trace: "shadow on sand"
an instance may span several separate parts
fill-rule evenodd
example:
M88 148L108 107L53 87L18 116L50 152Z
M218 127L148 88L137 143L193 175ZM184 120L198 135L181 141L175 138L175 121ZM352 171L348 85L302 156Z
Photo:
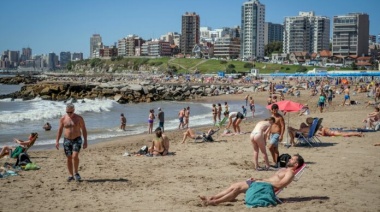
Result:
M83 182L96 183L112 182L129 182L129 180L127 179L120 178L118 179L95 179L83 180Z
M285 203L298 202L304 202L316 200L325 201L330 199L329 197L325 196L311 196L307 197L296 197L284 198L280 198L284 203L287 202Z

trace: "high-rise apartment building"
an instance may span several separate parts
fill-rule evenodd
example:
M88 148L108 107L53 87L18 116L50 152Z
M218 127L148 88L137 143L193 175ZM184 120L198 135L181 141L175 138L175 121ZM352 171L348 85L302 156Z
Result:
M83 53L82 52L78 53L74 52L72 55L72 61L84 60L83 59Z
M95 57L94 52L95 51L98 49L100 49L102 45L102 39L100 35L98 34L93 34L93 35L90 39L90 58L94 58Z
M23 61L30 60L32 56L32 49L28 47L29 48L22 48L22 52L20 60Z
M50 53L48 54L48 58L47 65L49 70L55 70L56 68L56 54L54 53Z
M199 44L200 38L200 16L195 13L190 13L186 12L182 17L182 23L181 40L180 45L181 53L184 54L192 54L193 47L197 44Z
M323 16L315 16L315 14L312 10L311 12L300 12L299 16L289 17L285 17L284 26L283 45L283 49L284 53L301 52L314 53L329 49L330 23L330 18Z
M64 69L65 69L67 65L71 60L71 53L69 52L60 52L60 67Z
M242 59L253 59L257 58L264 57L264 34L265 12L265 5L261 4L258 0L250 0L242 4L241 13L241 50L240 55Z
M136 54L135 50L137 46L138 47L139 47L145 42L143 39L136 35L128 35L128 36L119 40L117 45L118 53L119 56L135 56Z
M339 16L333 16L333 38L332 49L333 55L338 55L347 56L351 55L360 56L368 54L368 50L369 42L368 44L369 36L369 18L368 14L362 13L348 13L350 14Z
M283 34L284 28L282 24L277 24L269 22L265 22L264 29L264 45L266 45L272 42L278 41L281 42L283 41Z

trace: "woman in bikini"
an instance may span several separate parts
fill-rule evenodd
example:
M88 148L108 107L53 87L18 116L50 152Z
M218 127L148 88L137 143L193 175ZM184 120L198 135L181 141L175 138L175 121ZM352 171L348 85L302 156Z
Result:
M154 131L152 130L153 128L153 123L155 118L154 111L155 110L151 109L148 117L148 134L150 134Z
M222 108L221 103L218 103L217 112L217 116L219 123L221 120Z
M364 137L364 134L361 132L348 132L334 131L324 127L321 127L318 132L319 135L326 136L337 136L350 137L355 136L360 137Z
M270 133L270 129L271 125L275 122L275 119L271 117L263 121L258 122L253 130L250 135L250 139L253 147L254 152L253 153L253 161L255 165L255 169L258 171L264 170L268 170L270 166L269 163L268 156L266 150L266 139L269 133ZM262 152L266 166L266 167L262 168L258 166L258 160L259 148L261 152Z
M213 120L214 126L216 124L217 114L217 109L215 104L212 105L212 110Z

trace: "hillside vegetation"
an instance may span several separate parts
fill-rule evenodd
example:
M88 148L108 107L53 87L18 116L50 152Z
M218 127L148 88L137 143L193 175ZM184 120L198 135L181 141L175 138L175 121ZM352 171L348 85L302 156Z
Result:
M87 59L82 61L72 62L68 64L67 69L70 71L75 71L77 66L110 70L118 73L130 71L139 71L143 70L148 71L152 71L165 72L170 71L174 73L193 73L197 71L201 73L216 73L219 71L224 71L228 73L246 72L253 68L259 69L261 73L273 73L277 71L279 72L286 73L305 72L317 67L313 66L306 66L282 64L237 61L229 60L203 59L183 58L159 57L161 58L128 58L116 57L118 58L106 59L101 59L97 58L93 59ZM331 71L333 68L329 68Z

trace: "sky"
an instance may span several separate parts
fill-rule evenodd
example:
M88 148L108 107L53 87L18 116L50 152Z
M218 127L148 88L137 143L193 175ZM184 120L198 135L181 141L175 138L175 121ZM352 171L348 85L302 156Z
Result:
M240 25L241 19L241 5L248 0L118 0L38 0L34 1L28 0L1 1L0 24L0 54L6 50L22 51L22 48L31 47L33 55L54 52L58 54L62 51L83 52L85 59L89 56L90 37L94 34L100 34L104 45L112 45L120 39L131 34L138 35L144 39L157 38L169 32L181 32L181 16L187 12L194 12L200 15L201 26L207 26L213 29L224 27L231 27ZM370 19L370 35L380 35L380 0L363 0L359 1L349 0L259 0L266 8L266 22L283 23L285 16L297 16L300 11L314 11L316 15L330 17L331 21L334 16L355 12L363 12L368 14ZM332 36L332 29L329 35Z

